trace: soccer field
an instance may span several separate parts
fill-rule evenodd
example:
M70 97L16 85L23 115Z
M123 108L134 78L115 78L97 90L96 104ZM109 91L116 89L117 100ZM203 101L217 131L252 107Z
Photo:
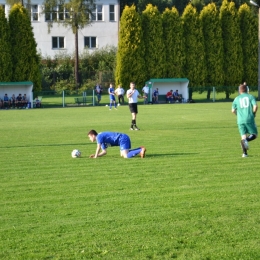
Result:
M260 227L260 148L258 139L250 143L249 158L241 158L240 138L237 128L235 116L231 112L231 103L140 105L136 123L142 131L130 131L131 115L127 106L121 106L116 110L109 111L106 106L66 108L16 110L0 111L1 122L0 177L0 259L179 259L212 259L260 259L259 231ZM133 148L143 145L147 148L146 158L137 157L130 159L121 159L118 147L108 148L106 156L94 160L87 157L96 150L96 145L88 140L87 134L92 128L99 132L108 130L127 133L131 138ZM81 158L71 159L72 149L78 149L83 153Z

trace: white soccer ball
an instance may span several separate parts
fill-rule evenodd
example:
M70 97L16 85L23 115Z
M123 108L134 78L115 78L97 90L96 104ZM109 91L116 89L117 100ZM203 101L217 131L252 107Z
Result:
M118 106L120 106L120 103L118 103Z
M106 107L108 106L107 104Z
M71 154L72 158L79 158L81 156L81 152L79 150L75 149L74 149Z

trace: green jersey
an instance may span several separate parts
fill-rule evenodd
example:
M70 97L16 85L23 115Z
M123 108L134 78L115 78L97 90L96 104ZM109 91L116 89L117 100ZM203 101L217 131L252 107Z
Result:
M250 123L254 123L254 117L253 110L253 106L256 105L256 101L254 97L251 95L247 93L243 93L238 96L235 99L232 104L232 109L235 109L237 112L237 124L243 124Z

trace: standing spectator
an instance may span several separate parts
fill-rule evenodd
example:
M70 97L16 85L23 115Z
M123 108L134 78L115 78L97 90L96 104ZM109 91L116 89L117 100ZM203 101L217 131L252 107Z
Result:
M158 103L159 91L157 87L153 92L153 101L154 103Z
M143 94L143 96L147 97L144 99L144 104L147 104L148 102L149 88L146 83L142 90Z
M110 97L110 111L112 107L112 103L114 103L114 108L117 109L116 107L115 92L114 88L112 83L110 83L110 86L108 90L108 93Z
M17 108L21 108L22 106L22 96L23 95L19 94L16 99L16 104Z
M239 86L239 91L240 95L236 97L232 104L232 113L233 113L238 116L237 117L238 130L239 130L241 137L241 144L242 150L243 152L242 157L248 157L247 150L248 152L249 148L248 142L252 141L257 138L258 131L255 122L255 118L258 107L255 98L251 95L247 93L247 86L243 84Z
M244 82L243 85L245 85L247 88L247 93L249 93L249 87L248 87L246 82Z
M138 91L138 90L135 89L135 84L136 83L132 82L130 84L130 88L131 89L127 90L127 96L129 104L129 108L132 115L132 119L131 123L130 130L141 130L137 127L136 122L136 117L138 112L137 101L138 103L138 98L147 98L145 97L140 95Z
M6 108L4 109L8 109L10 106L10 101L7 94L5 94L3 101L3 106Z
M166 96L166 100L168 103L172 103L173 101L173 90L169 90L171 91L167 92Z
M173 93L173 97L176 102L181 102L182 97L178 92L178 90L177 90Z
M11 108L15 108L16 102L16 98L14 93L10 99L10 105L13 107Z
M119 146L120 148L120 153L121 157L127 158L131 158L134 157L139 154L140 154L141 159L145 157L146 149L145 147L141 146L137 148L130 150L131 146L131 141L129 136L125 134L121 133L111 132L104 132L98 133L94 130L90 130L88 134L88 136L91 142L97 142L97 146L95 154L91 154L89 158L95 158L103 156L107 154L107 148L111 146ZM102 150L101 152L99 151Z
M26 94L24 94L24 96L22 98L22 104L23 108L26 108L28 104L28 102Z
M98 83L95 87L95 92L97 96L97 100L98 104L99 104L101 100L102 90L103 90L101 85L99 84Z
M116 94L118 98L118 102L120 105L124 104L124 95L125 91L124 90L121 86L122 85L118 85L118 87L115 91L115 95Z

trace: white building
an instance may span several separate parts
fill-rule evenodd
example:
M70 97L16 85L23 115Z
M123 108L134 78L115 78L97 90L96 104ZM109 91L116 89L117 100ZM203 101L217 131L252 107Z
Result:
M56 12L52 12L47 15L42 14L42 0L31 0L31 22L37 45L37 50L41 53L43 57L48 56L52 57L60 52L65 51L70 54L74 53L75 47L75 36L70 28L66 28L60 24L55 23L48 34L48 22L56 18L62 20L67 16L66 11L60 11L57 6ZM118 46L118 37L120 13L119 0L95 0L96 9L93 13L92 23L84 28L79 30L78 35L78 49L80 54L84 48L88 48L92 50L98 49L107 46ZM10 10L10 6L8 6L4 0L0 0L0 5L4 7L7 18Z

